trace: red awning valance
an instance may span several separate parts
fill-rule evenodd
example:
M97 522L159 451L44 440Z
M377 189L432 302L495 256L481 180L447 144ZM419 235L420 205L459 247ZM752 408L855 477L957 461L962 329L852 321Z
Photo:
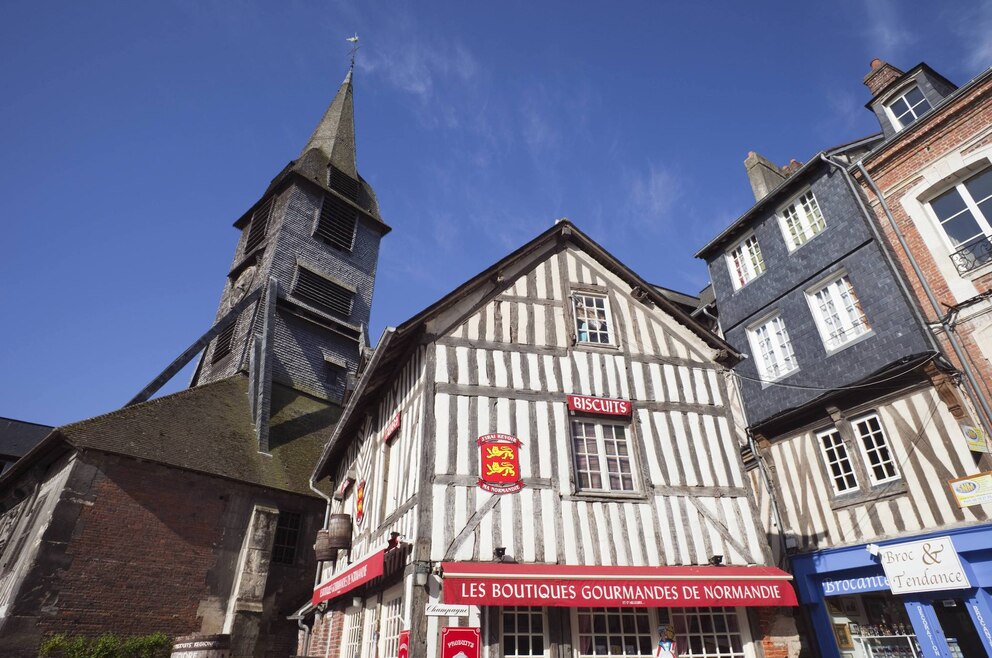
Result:
M356 563L344 572L320 585L313 591L312 604L316 605L324 601L335 598L384 574L384 559L385 551L380 550L361 561Z
M797 602L789 574L774 567L706 566L656 567L583 566L458 562L444 562L443 566L443 603L499 606L520 605L575 607L692 607L715 606L796 606Z

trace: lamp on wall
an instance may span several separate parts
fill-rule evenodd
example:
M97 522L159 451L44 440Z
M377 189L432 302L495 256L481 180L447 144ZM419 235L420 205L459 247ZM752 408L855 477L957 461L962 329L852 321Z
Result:
M414 582L415 586L424 587L427 585L431 571L431 566L430 562L419 561L414 563Z
M352 607L361 607L363 602L362 597L358 596L353 596L352 599Z
M506 554L506 547L494 547L494 559L497 561L502 562Z
M712 566L721 566L723 562L723 555L713 555L708 559L708 563Z

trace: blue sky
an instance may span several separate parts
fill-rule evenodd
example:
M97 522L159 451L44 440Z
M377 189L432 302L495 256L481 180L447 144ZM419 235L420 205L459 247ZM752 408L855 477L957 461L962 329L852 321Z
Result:
M302 147L347 70L348 35L362 37L354 81L359 169L377 190L383 216L394 228L382 245L371 335L405 319L565 215L651 282L695 294L706 284L705 267L691 255L754 202L741 162L752 149L781 164L876 131L861 80L874 56L906 69L923 60L960 85L992 64L992 4L967 1L953 3L840 0L831 3L653 2L271 2L185 0L174 2L0 3L0 210L5 245L0 263L0 416L59 425L120 407L208 327L212 321L238 235L230 225L260 196L269 181ZM165 390L182 388L190 376L183 372Z

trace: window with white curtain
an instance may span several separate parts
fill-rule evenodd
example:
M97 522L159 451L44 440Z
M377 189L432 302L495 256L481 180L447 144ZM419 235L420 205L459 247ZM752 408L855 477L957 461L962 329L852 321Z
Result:
M836 349L870 331L870 326L848 276L844 274L817 289L807 292L807 298L824 345L828 351Z

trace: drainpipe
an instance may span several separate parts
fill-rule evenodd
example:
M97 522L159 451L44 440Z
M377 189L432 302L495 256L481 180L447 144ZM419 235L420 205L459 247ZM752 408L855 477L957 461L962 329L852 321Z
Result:
M331 497L326 495L314 486L314 481L312 477L309 481L309 488L319 496L325 500L325 511L322 529L326 530L328 529L330 509L332 502ZM318 560L314 586L316 588L320 584L323 562Z
M860 160L855 164L880 203L886 217L901 246L935 313L943 327L954 352L962 366L965 377L973 394L978 401L984 413L979 419L987 436L992 434L989 422L992 417L992 410L986 397L981 394L981 389L958 340L953 326L946 321L939 302L927 281L918 263L908 245L904 235L898 226L884 197Z
M310 641L310 628L303 622L303 618L301 617L297 619L298 627L304 634L303 638L302 655L307 656L309 655Z

